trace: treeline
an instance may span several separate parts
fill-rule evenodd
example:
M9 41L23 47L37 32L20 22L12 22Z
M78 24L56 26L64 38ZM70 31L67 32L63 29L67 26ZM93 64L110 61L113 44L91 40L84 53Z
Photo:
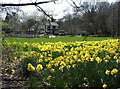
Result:
M1 22L0 23L2 23L2 32L5 34L12 34L10 33L15 34L39 34L44 33L46 32L42 30L44 29L40 29L44 27L41 26L44 26L45 23L49 21L49 19L45 18L47 17L43 15L39 16L35 15L28 15L20 16L16 13L10 12L8 14L7 12L5 19Z
M59 32L56 34L77 35L90 35L107 36L120 36L120 1L118 2L113 3L103 2L97 2L91 3L93 2L84 2L78 6L74 6L73 9L73 13L71 14L69 13L59 20L57 22L59 25ZM1 10L2 11L6 13L5 20L4 18L2 22L1 21L0 24L2 23L2 28L3 32L5 33L9 33L30 34L38 34L45 33L45 31L41 30L42 27L40 26L44 26L46 22L50 22L50 19L47 18L47 16L43 15L40 16L38 12L30 16L27 16L27 14L25 14L22 16L21 17L19 13L22 11L17 7L7 7L3 8L0 8ZM13 13L13 9L17 11L15 11Z
M113 3L103 2L92 3L88 2L84 2L80 7L75 7L73 8L74 12L74 14L69 14L65 16L59 21L60 27L61 34L62 33L75 35L77 34L81 34L85 35L87 34L91 35L108 36L120 36L120 2Z

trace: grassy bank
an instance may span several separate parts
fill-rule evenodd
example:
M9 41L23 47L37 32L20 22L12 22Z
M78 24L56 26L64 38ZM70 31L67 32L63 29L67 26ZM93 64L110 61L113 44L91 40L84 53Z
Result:
M76 36L72 37L66 36L61 36L61 37L47 38L42 37L38 38L11 38L13 37L9 38L5 38L5 40L8 40L6 41L11 43L16 42L22 42L22 43L26 42L30 43L37 42L60 42L58 41L65 42L72 42L79 41L83 41L84 37L80 37ZM111 37L88 37L87 36L86 41L99 41L103 40L112 39Z

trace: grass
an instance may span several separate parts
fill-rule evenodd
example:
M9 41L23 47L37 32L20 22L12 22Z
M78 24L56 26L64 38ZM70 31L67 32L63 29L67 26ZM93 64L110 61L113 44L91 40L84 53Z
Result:
M65 42L72 42L79 41L83 41L83 38L85 37L73 36L75 37L63 36L58 36L60 37L50 38L46 38L42 37L38 38L11 38L13 37L9 38L5 38L5 40L8 40L6 41L11 43L16 42L22 42L20 43L26 42L31 43L38 42L42 43L40 42L60 42L58 41ZM112 39L111 37L88 37L87 36L86 41L99 41L103 40Z

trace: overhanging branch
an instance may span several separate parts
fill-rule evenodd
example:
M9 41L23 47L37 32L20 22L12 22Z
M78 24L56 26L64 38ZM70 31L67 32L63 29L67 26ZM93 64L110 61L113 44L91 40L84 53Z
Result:
M7 6L24 6L31 5L35 5L35 6L39 4L49 3L50 2L54 2L58 0L52 0L50 1L45 1L41 2L29 3L16 4L11 4L13 3L9 4L0 4L0 6L4 7Z
M51 19L51 21L54 21L55 19L44 11L40 6L36 6L36 7L38 11L42 11L44 15L45 15Z

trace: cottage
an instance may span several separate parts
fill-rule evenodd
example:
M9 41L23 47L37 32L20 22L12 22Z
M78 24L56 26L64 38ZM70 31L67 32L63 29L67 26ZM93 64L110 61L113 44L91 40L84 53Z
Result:
M55 22L48 22L50 23L46 23L45 30L46 32L50 34L54 34L58 32L58 29L59 25Z
M49 34L53 34L58 33L58 29L59 25L55 22L47 22L43 24L39 22L35 22L37 23L33 26L32 26L31 30L32 29L37 32L37 34L45 33Z

